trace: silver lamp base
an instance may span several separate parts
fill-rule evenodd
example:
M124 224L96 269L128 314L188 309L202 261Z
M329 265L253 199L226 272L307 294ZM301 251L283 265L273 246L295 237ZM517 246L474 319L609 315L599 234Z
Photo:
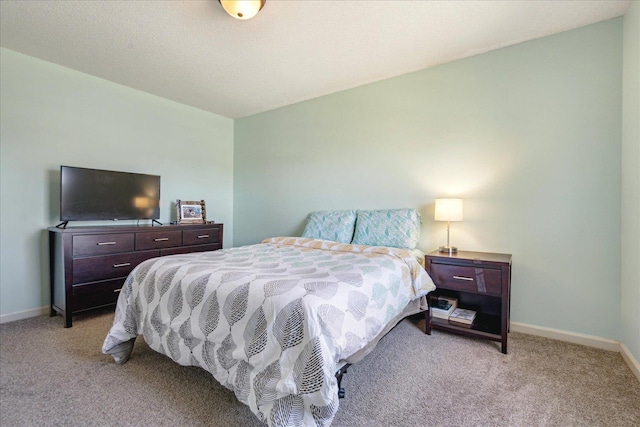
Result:
M457 247L450 246L452 247L446 246L440 246L439 248L439 252L442 253L454 254L458 251Z

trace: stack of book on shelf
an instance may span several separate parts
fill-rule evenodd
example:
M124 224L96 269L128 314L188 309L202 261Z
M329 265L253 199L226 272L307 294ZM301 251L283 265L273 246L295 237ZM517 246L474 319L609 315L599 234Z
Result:
M461 326L466 326L470 327L473 323L476 316L476 312L472 310L464 309L460 308L456 308L449 317L449 322L456 325Z
M457 307L457 299L452 297L438 296L437 299L433 299L431 308L432 312L432 316L436 318L447 319Z

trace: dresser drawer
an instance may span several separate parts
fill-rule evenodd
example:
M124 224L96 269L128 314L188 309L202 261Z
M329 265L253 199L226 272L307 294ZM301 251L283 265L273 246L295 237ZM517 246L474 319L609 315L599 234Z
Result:
M152 251L132 252L128 253L95 257L78 258L73 260L73 279L75 284L125 277L132 271L134 267L145 260L155 257L159 255L159 251L154 250Z
M190 245L211 244L216 243L221 243L219 240L220 228L214 228L210 229L183 230L183 245L187 246Z
M182 246L182 232L178 230L170 231L160 231L154 232L136 233L135 238L135 250L143 250L164 248L178 246Z
M126 278L111 280L100 282L73 286L73 297L74 301L73 308L74 312L107 305L115 304L119 295L120 290L125 282Z
M497 269L477 267L452 265L433 263L431 267L432 278L439 288L478 293L499 296L501 295L501 270Z
M120 233L118 234L77 235L74 235L72 240L73 250L73 257L82 256L99 255L134 251L134 233Z
M161 252L161 256L169 255L182 254L197 252L212 251L216 250L221 249L221 244L213 244L209 245L204 245L186 246L174 248L162 249Z

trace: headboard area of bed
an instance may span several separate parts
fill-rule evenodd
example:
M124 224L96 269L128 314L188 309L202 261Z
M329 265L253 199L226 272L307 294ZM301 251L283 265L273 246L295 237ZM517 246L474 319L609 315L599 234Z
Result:
M414 209L386 209L384 210L324 210L312 212L309 216L302 237L326 240L362 245L394 247L408 249L415 249L420 235L421 215Z

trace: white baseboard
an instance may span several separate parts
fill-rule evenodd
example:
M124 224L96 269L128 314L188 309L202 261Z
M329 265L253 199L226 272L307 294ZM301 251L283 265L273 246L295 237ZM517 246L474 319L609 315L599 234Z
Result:
M520 332L532 335L540 336L567 342L593 347L610 351L620 352L620 342L616 340L612 340L599 337L550 328L514 322L511 322L510 330L516 332Z
M42 315L49 314L50 306L42 306L42 307L3 315L0 315L0 324L6 323L38 316Z
M612 340L594 336L532 325L515 322L510 322L510 330L514 332L520 332L532 335L545 337L562 341L610 351L619 352L636 377L640 382L640 365L624 344L617 340Z
M623 358L627 363L632 371L640 382L640 364L633 356L625 345L622 341L620 345L621 349L620 352Z

